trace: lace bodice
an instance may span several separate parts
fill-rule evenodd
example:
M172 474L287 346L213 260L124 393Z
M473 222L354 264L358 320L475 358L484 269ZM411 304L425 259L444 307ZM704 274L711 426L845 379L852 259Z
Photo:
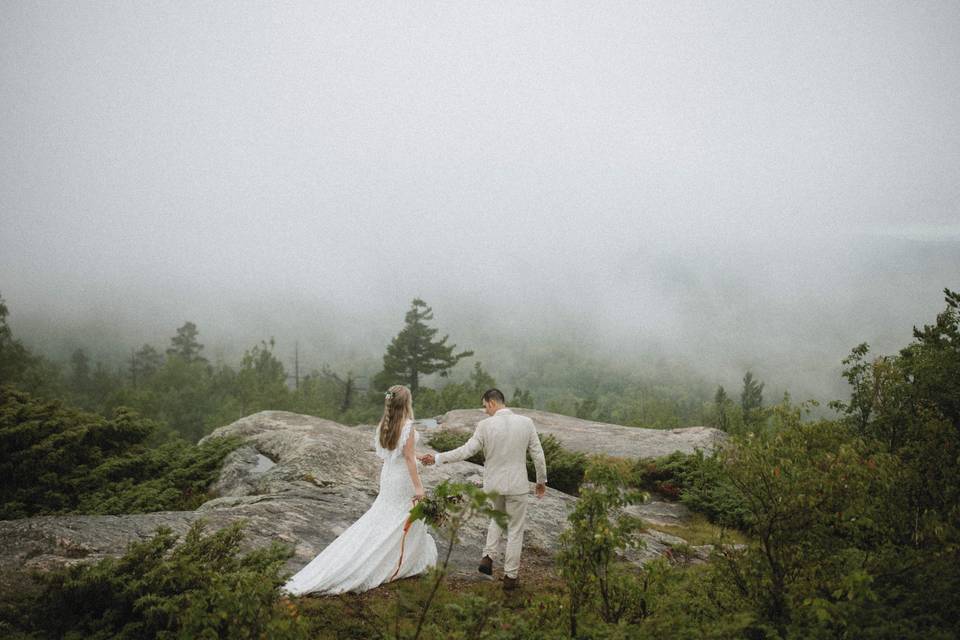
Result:
M381 469L379 490L381 498L393 501L409 510L411 505L410 501L415 492L402 450L412 433L415 440L415 444L419 442L420 434L414 427L412 420L408 420L403 427L395 449L384 449L379 442L379 427L375 436L375 446L377 455L383 459L383 464Z
M413 426L413 421L409 418L403 426L395 449L387 449L381 446L380 441L380 427L379 424L374 435L374 444L376 453L381 459L388 460L394 460L397 458L402 458L402 450L412 431L415 435L415 445L419 443L420 439L420 434Z

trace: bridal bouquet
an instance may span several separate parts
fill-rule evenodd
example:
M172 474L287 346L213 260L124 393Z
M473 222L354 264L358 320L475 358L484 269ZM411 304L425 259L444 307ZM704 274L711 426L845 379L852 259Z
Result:
M419 511L419 514L426 523L434 527L439 528L443 526L448 520L451 510L461 506L465 497L461 494L439 496L435 494L426 497L418 503L414 509Z
M494 508L492 500L493 494L486 493L479 487L471 483L451 483L445 480L436 486L432 493L418 502L410 511L409 522L421 520L438 529L447 526L457 530L468 519L476 515L495 519L506 527L506 514Z

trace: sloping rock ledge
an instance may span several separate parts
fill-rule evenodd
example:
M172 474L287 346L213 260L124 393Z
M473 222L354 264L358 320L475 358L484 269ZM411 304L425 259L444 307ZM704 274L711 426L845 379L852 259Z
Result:
M130 541L149 537L159 525L166 525L181 535L200 517L209 522L208 531L218 529L242 518L248 521L243 547L247 549L264 546L275 540L289 544L296 550L285 568L292 574L308 562L364 512L376 497L380 463L373 451L372 427L350 427L320 418L281 411L262 411L215 430L203 440L239 433L247 443L227 456L217 482L211 488L216 496L194 511L169 511L144 514L113 515L41 516L0 522L0 572L7 575L24 568L42 569L120 555ZM540 431L555 434L565 446L578 451L596 451L625 456L660 456L675 450L712 449L724 434L700 427L659 431L593 423L546 412L516 409L534 419ZM524 562L549 561L566 517L577 499L550 488L540 501L532 496L524 545ZM455 575L474 577L487 523L478 518L469 526L452 557ZM427 491L443 479L481 483L482 467L466 462L421 468ZM440 418L442 426L471 429L484 414L480 411L453 411ZM680 541L652 531L645 549L635 560L654 557ZM446 547L437 537L441 555Z

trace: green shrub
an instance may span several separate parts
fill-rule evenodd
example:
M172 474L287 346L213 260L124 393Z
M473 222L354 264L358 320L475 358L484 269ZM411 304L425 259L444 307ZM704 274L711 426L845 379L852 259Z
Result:
M614 465L605 464L599 460L591 463L586 472L579 499L568 517L569 525L560 535L557 562L560 574L566 583L568 598L568 618L571 637L577 637L581 615L591 608L606 623L617 623L624 619L641 619L643 614L639 596L640 591L635 572L618 561L618 555L628 549L642 546L643 542L639 535L643 525L639 519L622 511L622 507L643 501L645 497L644 493L627 488L626 479Z
M551 434L538 434L544 453L547 468L548 486L572 495L578 495L580 485L583 479L588 460L586 455L564 449L558 439ZM471 436L470 432L448 429L440 429L430 436L428 442L431 447L439 451L448 451L463 445ZM536 481L536 471L532 460L528 453L526 462L529 481ZM481 466L484 462L483 453L479 452L467 460Z
M471 433L465 431L450 429L440 429L429 436L428 441L429 446L441 452L452 450L461 446L467 442L471 436ZM479 465L484 465L484 456L482 450L466 460L470 462Z
M635 462L631 481L632 485L644 490L657 492L672 500L679 500L692 509L704 514L713 522L719 525L741 529L745 526L743 497L732 484L716 453L708 456L698 449L692 454L677 452L657 459L640 459Z
M201 446L191 444L178 437L162 433L158 423L141 417L128 407L117 407L111 419L69 407L62 402L37 399L9 385L0 388L0 476L5 480L0 486L0 519L13 519L42 514L84 513L89 514L138 513L165 510L192 510L207 499L206 488L216 479L224 456L243 442L239 437L210 440Z
M0 623L0 628L9 631L16 624L16 633L76 640L82 639L265 638L280 640L307 638L306 629L294 606L281 606L279 586L286 580L280 569L293 550L278 543L238 555L244 522L239 521L205 536L203 519L193 523L180 545L169 527L160 526L151 538L131 543L122 557L32 574L42 586L22 603L18 620Z
M544 451L547 468L548 485L558 490L571 495L578 495L588 462L588 458L585 454L564 449L558 439L551 434L539 434L541 445ZM528 478L534 482L536 478L535 466L528 454L527 459Z
M680 479L689 464L686 456L676 451L668 456L656 459L651 458L639 459L635 462L632 484L645 490L658 493L672 500L680 500Z

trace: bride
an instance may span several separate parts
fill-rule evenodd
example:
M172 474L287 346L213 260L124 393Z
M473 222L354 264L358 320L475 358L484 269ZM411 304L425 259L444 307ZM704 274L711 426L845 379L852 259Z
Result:
M297 596L309 593L333 595L348 591L361 592L393 580L423 573L437 564L437 547L424 522L419 520L407 526L408 513L425 495L419 474L414 450L420 435L414 428L411 392L405 385L393 385L386 393L384 410L374 441L376 453L383 461L380 475L378 496L367 511L319 554L284 584L280 591Z

